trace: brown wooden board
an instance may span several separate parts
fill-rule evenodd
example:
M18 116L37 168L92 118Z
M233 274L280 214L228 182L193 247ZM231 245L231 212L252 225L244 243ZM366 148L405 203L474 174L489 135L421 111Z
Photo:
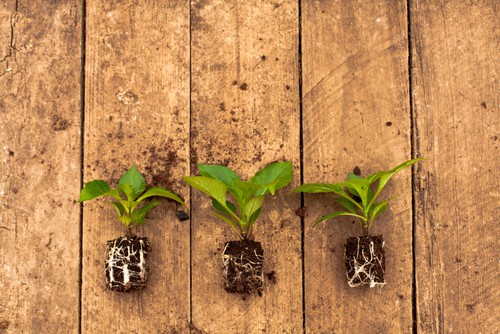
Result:
M35 7L24 1L2 1L0 8L0 163L0 333L53 333L55 323L60 333L78 333L79 273L79 204L75 201L80 187L80 131L81 5L64 0Z
M498 237L500 233L498 221L499 172L498 167L499 106L498 61L498 5L497 1L448 2L440 4L414 0L411 7L413 102L415 118L415 145L417 153L429 159L420 166L416 184L416 271L417 279L418 331L424 333L494 333L499 331L500 293L498 286Z
M295 168L294 186L298 186L299 172L299 133L300 125L298 83L298 8L295 2L258 1L232 2L214 1L193 1L191 15L192 25L192 173L197 174L196 163L226 164L246 179L274 160L292 160ZM256 240L262 242L265 254L264 269L267 274L275 272L276 282L266 281L262 297L257 295L243 296L225 292L222 281L222 250L225 242L237 239L229 227L211 215L210 199L196 191L192 191L192 299L193 329L208 333L302 333L301 245L300 218L293 213L300 205L299 196L290 194L291 186L280 190L275 198L269 197L263 208L263 213L255 225L254 234Z
M116 186L119 177L134 163L143 174L149 186L156 185L172 190L188 200L189 188L179 181L189 170L189 2L146 2L124 1L119 3L104 1L87 1L85 96L85 127L84 138L85 166L84 180L104 179ZM190 304L189 276L190 272L189 251L190 247L189 222L179 222L174 215L176 204L166 201L160 206L153 209L146 224L137 231L138 235L149 238L153 251L149 259L150 279L145 290L124 294L105 289L104 260L106 241L125 235L125 227L116 220L114 210L100 199L84 205L83 240L82 333L186 333L189 324Z
M302 6L303 113L303 140L304 182L342 182L357 165L363 176L381 170L387 170L410 158L410 113L408 79L407 10L405 1L372 2L330 1L303 1ZM382 288L348 288L343 259L344 245L347 237L363 235L361 227L351 219L329 220L314 228L310 225L317 218L341 209L333 203L334 195L305 194L306 215L304 244L305 252L305 323L307 333L410 333L412 329L412 217L411 176L409 169L394 176L381 197L398 196L371 229L372 234L383 234L386 242L387 270L386 285Z

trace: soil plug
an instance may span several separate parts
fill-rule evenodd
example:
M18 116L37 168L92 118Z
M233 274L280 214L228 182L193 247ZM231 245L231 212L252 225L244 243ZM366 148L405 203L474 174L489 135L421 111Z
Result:
M388 203L393 197L385 200L376 202L377 198L392 176L399 171L423 159L418 158L407 161L388 171L382 171L369 175L364 178L354 173L349 173L346 181L332 184L324 183L316 183L304 184L294 190L294 192L315 193L333 193L339 196L334 200L343 207L346 211L338 211L319 218L314 222L313 226L328 219L343 216L356 217L362 228L365 235L358 237L351 237L347 239L344 253L347 281L350 288L366 284L370 287L381 286L385 285L385 260L384 241L382 235L370 236L370 228L374 220L387 209Z
M117 214L117 219L124 224L127 229L127 235L107 242L105 265L106 286L112 290L124 292L142 289L146 286L148 275L147 259L152 249L147 238L141 238L133 234L133 229L143 224L150 210L159 204L159 201L150 201L151 197L165 197L186 206L182 199L170 191L160 187L153 187L146 190L146 184L145 179L133 165L120 179L117 188L112 189L106 181L100 180L94 180L85 184L81 192L79 201L82 202L104 196L112 197L112 202L106 202L113 206Z
M286 186L292 181L293 175L292 162L275 162L268 165L247 181L243 181L232 169L221 165L198 165L200 176L184 177L185 181L192 187L199 190L212 198L213 215L228 224L239 239L235 241L226 242L222 256L224 290L231 293L255 293L262 294L264 283L264 273L263 269L264 251L260 242L253 241L251 235L253 226L260 214L265 199L268 194L274 195L277 190Z

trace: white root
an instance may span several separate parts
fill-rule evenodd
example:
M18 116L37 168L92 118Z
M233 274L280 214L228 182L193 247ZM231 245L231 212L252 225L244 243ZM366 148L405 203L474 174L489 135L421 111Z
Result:
M105 265L107 285L111 290L128 291L133 288L144 287L147 280L147 274L148 270L146 262L146 257L148 253L149 244L144 239L139 239L139 249L135 244L131 243L130 239L124 237L114 240L112 245L108 244L106 260Z
M382 277L377 277L377 272L380 276L380 270L383 270L383 259L378 257L375 253L374 249L375 249L373 241L370 241L368 254L365 253L365 249L361 248L360 242L361 238L357 238L358 245L357 249L357 253L355 257L348 258L346 253L345 257L347 261L348 267L346 267L346 272L349 286L352 287L368 284L370 288L377 286L384 286L385 282ZM360 257L359 251L361 251L361 261L357 261ZM385 243L381 243L383 248Z
M257 261L251 261L248 256L248 254L243 251L237 256L226 254L226 251L229 244L228 242L224 249L222 258L223 262L223 275L225 282L224 282L226 290L233 292L242 292L245 290L252 292L260 292L262 289L264 281L263 264L263 256L257 253L257 250L254 250L254 254ZM233 275L229 276L230 268Z

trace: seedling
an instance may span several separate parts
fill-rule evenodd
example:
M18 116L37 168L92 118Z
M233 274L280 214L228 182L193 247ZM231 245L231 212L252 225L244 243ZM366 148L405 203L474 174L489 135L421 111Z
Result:
M345 209L319 218L314 222L313 226L328 219L344 216L354 217L360 224L364 233L363 237L349 238L345 246L346 267L349 286L357 286L363 284L368 284L372 287L385 284L385 261L384 244L382 236L370 236L370 229L375 219L385 212L389 203L394 197L385 200L377 201L382 191L394 174L401 170L423 159L413 159L403 163L388 171L380 171L363 178L350 172L346 181L332 184L322 183L316 183L304 184L294 190L294 192L317 193L333 193L339 196L334 200Z
M145 223L148 212L160 203L159 201L147 201L151 197L164 197L175 201L185 206L184 200L170 191L159 187L152 187L146 191L146 183L144 178L134 165L120 178L117 188L111 188L107 182L102 180L94 180L85 184L81 192L79 201L82 202L104 196L111 197L112 201L108 202L116 211L118 220L128 229L125 237L121 237L107 242L107 257L105 262L106 276L106 284L110 289L123 292L145 288L148 270L146 259L151 251L151 247L147 238L139 238L132 233L133 229Z
M212 197L213 215L229 225L234 233L239 237L238 241L226 242L223 254L225 289L229 292L248 293L257 292L261 294L263 283L263 250L260 243L250 240L253 227L261 213L262 206L267 195L274 195L277 190L286 186L293 180L293 170L291 162L275 162L264 168L247 181L243 181L232 169L219 165L209 165L199 164L198 168L201 176L188 176L183 178L189 185ZM228 199L229 195L233 199Z

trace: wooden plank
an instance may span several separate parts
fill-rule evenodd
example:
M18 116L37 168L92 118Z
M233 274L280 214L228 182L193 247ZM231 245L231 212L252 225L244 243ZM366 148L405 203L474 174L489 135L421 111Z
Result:
M53 333L55 323L59 332L78 333L79 275L79 205L75 200L78 194L80 181L80 128L81 18L82 8L77 2L63 1L35 5L24 1L8 1L0 3L0 111L2 118L0 125L0 305L0 333Z
M104 1L87 1L87 33L85 137L85 181L98 178L112 181L115 185L119 177L134 163L144 175L149 185L158 185L172 190L188 200L189 188L180 182L182 176L189 173L189 5L186 1L170 2L149 2L123 1L118 5ZM136 233L149 238L153 251L150 261L150 279L145 290L124 294L105 290L104 255L106 241L124 235L124 227L115 219L113 210L102 201L84 205L82 333L186 333L190 321L189 254L190 243L189 222L178 222L174 214L175 204L167 202L151 211L148 222Z
M261 1L231 2L213 0L192 2L192 163L226 164L245 178L251 177L258 170L274 160L293 160L296 175L294 185L298 185L299 163L299 141L298 46L298 6L292 2ZM265 252L264 269L267 273L275 271L277 280L275 284L267 281L262 297L255 295L244 298L240 295L225 293L222 282L221 252L225 242L236 239L229 227L214 218L211 214L210 200L196 191L192 192L192 304L193 327L207 333L302 333L301 246L300 219L292 212L300 206L299 196L289 194L290 187L280 192L275 199L269 198L254 231L256 240L261 241ZM196 164L191 171L196 174Z
M498 1L488 1L435 3L415 0L411 5L413 73L413 106L415 114L415 146L418 153L430 160L422 164L418 174L416 200L417 214L415 243L417 284L418 330L423 333L492 333L500 331L498 322L500 290L498 286L498 239L500 227L497 221L499 188L498 153L499 106L498 61Z
M406 1L369 2L357 1L305 1L302 5L302 18L304 182L341 182L357 165L364 176L379 170L389 169L410 158L410 115L408 85L408 67ZM330 220L313 229L310 224L322 215L336 211L331 196L305 194L306 219L304 243L306 332L311 333L409 333L412 329L412 246L411 181L410 172L406 170L392 179L383 197L398 196L371 229L372 234L383 234L386 241L387 271L386 286L382 288L350 288L347 284L343 259L344 244L347 237L363 235L359 223L351 224L352 219Z

